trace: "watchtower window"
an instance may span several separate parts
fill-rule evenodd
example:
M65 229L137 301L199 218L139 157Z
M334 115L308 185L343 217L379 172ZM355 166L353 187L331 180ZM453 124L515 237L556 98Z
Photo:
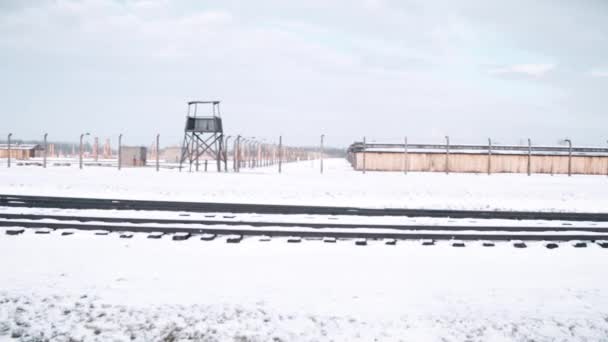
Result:
M186 130L194 132L222 132L221 118L217 117L188 117L187 119Z

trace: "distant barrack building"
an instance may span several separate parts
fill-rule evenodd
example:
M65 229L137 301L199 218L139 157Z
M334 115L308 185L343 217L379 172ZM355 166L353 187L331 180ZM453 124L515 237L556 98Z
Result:
M121 165L125 167L141 167L146 166L147 156L147 151L146 147L140 146L122 146L120 152Z
M572 174L603 175L608 174L608 148L547 146L515 145L510 146L498 145L457 145L409 144L392 144L355 142L348 147L347 157L352 166L357 170L366 171L434 172L477 173Z
M42 151L44 149L40 145L34 144L10 144L10 157L16 159L21 159L26 160L30 158L36 157L38 151ZM9 144L0 144L0 158L8 158L9 154Z

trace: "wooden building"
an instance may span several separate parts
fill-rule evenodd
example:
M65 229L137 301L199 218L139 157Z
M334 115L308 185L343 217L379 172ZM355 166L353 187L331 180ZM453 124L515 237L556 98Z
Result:
M122 146L120 153L121 162L121 166L126 167L139 167L146 166L147 155L147 151L146 147L140 146Z
M34 158L39 151L43 151L43 149L40 145L34 144L10 144L10 156L12 159L23 160ZM8 144L0 144L0 158L8 158L9 154L9 148Z
M569 174L608 175L608 148L577 148L546 146L510 146L470 145L372 144L355 143L348 148L348 159L356 170L377 171L474 173L491 173Z

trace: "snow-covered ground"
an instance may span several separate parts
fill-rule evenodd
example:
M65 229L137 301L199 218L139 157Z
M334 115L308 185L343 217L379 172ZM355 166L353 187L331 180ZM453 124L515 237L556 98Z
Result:
M288 244L285 239L246 238L240 244L227 244L224 238L203 242L197 236L184 241L146 238L146 234L134 234L132 239L120 239L118 234L99 236L91 232L35 234L33 230L11 237L0 227L0 341L300 341L563 341L567 340L608 341L608 250L592 243L585 248L574 248L571 243L561 243L558 249L546 249L542 243L527 243L528 248L514 248L512 243L498 243L493 247L483 247L480 242L467 242L465 248L452 247L448 241L425 247L418 241L400 241L393 247L376 240L358 247L352 239L329 244L319 240ZM242 173L180 173L176 170L131 169L56 167L15 166L10 169L0 168L0 193L13 194L202 201L366 206L375 207L605 211L608 206L608 178L595 176L502 175L355 173L343 159L325 160L325 174L318 174L318 161L286 164L282 174L277 174L276 168L244 169ZM295 220L338 223L469 224L501 225L507 220L465 220L387 217L317 217L313 215L273 216L241 214L231 220ZM1 212L200 219L206 215L158 212L0 208ZM523 221L515 224L538 226L549 224L541 221ZM228 219L222 214L210 219Z
M400 173L370 172L364 174L354 171L344 159L325 159L325 174L319 174L319 161L313 161L285 164L283 174L277 174L277 166L254 169L242 169L242 173L232 173L201 172L197 173L179 172L175 169L161 169L158 173L152 168L124 168L120 171L106 167L86 167L82 171L75 167L57 167L17 166L10 168L0 168L0 193L15 194L141 199L287 204L342 205L376 207L478 209L500 209L601 212L608 208L608 177L598 176L533 175L529 177L521 174L498 174L494 175L474 174L412 173L405 175Z
M111 340L162 341L192 340L207 341L465 341L521 341L606 340L608 336L608 274L604 272L608 250L595 245L577 249L565 243L555 250L545 249L541 243L533 243L523 250L500 242L494 247L481 247L479 243L470 243L464 248L455 248L446 243L424 247L418 242L400 242L395 246L388 246L379 241L364 247L354 245L354 241L338 241L335 245L312 240L290 245L283 238L262 242L257 238L246 239L239 244L226 244L223 239L209 242L196 239L181 241L147 239L145 234L137 234L131 239L119 239L117 233L99 237L88 231L62 237L57 232L41 235L28 231L20 236L9 236L0 231L0 341L11 341L11 335L25 341Z

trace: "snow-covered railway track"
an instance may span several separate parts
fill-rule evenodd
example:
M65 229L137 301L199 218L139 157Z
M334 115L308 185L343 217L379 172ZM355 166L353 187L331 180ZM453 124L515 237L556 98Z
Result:
M26 207L75 209L145 210L232 213L280 214L337 215L429 217L438 218L444 217L457 218L486 219L532 220L587 221L602 222L608 222L608 213L554 212L524 211L472 210L430 209L378 208L344 207L295 205L228 203L136 200L38 196L0 194L0 205L8 207Z
M362 229L342 228L279 227L274 221L266 226L258 226L254 227L241 225L233 226L220 224L211 226L196 224L162 224L149 222L144 224L125 223L115 222L113 218L110 222L104 222L105 218L97 218L101 220L83 223L70 220L57 222L50 219L46 220L6 219L0 220L0 227L10 227L6 232L10 234L18 234L23 232L27 229L74 230L128 233L154 233L191 236L216 235L251 236L317 238L357 239L429 240L497 241L585 241L589 242L608 241L608 232L584 231L577 229L558 227L549 227L543 231L526 231L519 227L494 227L494 231L478 231L476 226L439 227L433 226L416 226L401 230L381 228L375 229Z
M78 223L83 222L113 224L129 224L140 225L144 224L192 226L229 226L263 228L263 227L296 228L366 230L447 231L451 232L468 231L484 232L488 233L497 232L522 232L531 233L570 232L601 233L608 234L608 226L586 225L577 224L574 226L567 222L557 225L544 225L538 226L517 224L513 225L489 225L482 223L466 224L371 224L367 222L349 223L313 222L300 219L296 220L283 221L274 219L270 221L235 219L237 215L223 215L232 219L196 219L152 218L127 216L123 217L70 215L7 213L0 212L0 226L11 226L17 223L27 224L31 222L41 222L48 223L52 221L58 221L66 223Z

